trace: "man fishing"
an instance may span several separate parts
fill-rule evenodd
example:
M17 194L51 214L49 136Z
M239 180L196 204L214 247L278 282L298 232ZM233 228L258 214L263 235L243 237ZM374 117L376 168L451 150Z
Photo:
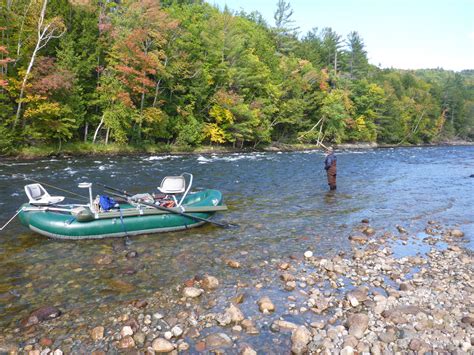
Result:
M330 190L336 190L336 177L337 167L336 169L337 160L332 147L326 148L325 168L327 175L328 184L330 188Z

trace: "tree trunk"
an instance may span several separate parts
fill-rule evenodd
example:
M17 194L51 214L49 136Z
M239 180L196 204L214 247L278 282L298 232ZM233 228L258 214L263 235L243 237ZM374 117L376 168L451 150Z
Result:
M110 130L110 128L107 128L106 133L105 144L108 145L109 136Z
M88 134L89 123L87 121L84 128L84 140L85 144L87 142Z
M104 115L103 115L99 124L95 131L93 138L93 143L97 142L96 141L97 136L100 129L104 122Z
M21 112L22 102L27 80L33 66L39 47L39 42L38 42L34 50L32 55L26 72L21 86L18 102L17 110L14 122L13 123L13 127L17 127L16 126L19 120Z

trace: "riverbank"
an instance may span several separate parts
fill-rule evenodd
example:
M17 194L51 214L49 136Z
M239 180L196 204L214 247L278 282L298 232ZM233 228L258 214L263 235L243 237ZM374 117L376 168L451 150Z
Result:
M114 144L71 143L62 145L60 149L54 146L33 146L19 149L8 155L4 155L3 158L11 160L25 159L25 160L49 157L88 156L112 156L127 155L150 154L165 154L176 155L199 154L222 154L237 153L260 152L274 152L281 151L288 152L323 149L320 145L312 144L288 144L275 142L270 145L258 148L235 148L228 146L205 146L195 147L175 145L150 145L137 146ZM450 140L430 144L410 145L388 144L366 143L345 143L332 146L338 149L372 149L381 148L414 147L451 146L467 146L474 145L474 142L458 140Z
M323 256L312 255L318 243L298 253L265 260L258 265L247 265L247 251L242 251L238 258L216 260L220 267L252 273L251 281L243 282L236 278L219 279L207 274L192 275L174 287L149 297L111 306L105 301L91 310L77 308L66 311L61 304L46 304L0 334L0 352L37 354L88 353L100 354L130 351L153 353L204 352L252 354L259 353L336 353L347 354L369 352L373 354L407 352L423 353L430 352L469 353L474 349L474 276L472 252L463 248L466 238L461 230L444 226L434 221L427 222L425 231L410 231L398 225L395 233L372 228L369 220L363 219L348 236L352 248L350 252ZM141 256L132 250L122 249L112 256L104 255L94 261L97 268L120 267L121 263L138 260ZM125 290L133 286L122 280L115 286ZM14 295L7 300L2 301L14 303Z

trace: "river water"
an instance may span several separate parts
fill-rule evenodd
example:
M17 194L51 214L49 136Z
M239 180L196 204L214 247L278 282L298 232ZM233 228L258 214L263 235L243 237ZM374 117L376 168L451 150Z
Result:
M218 221L227 221L240 225L235 229L223 229L210 225L188 231L133 237L129 246L117 239L71 242L54 241L32 233L15 220L0 235L0 329L17 327L19 319L43 304L56 304L64 311L80 308L83 313L92 312L98 304L108 303L112 305L131 299L146 297L158 291L173 288L197 274L208 273L218 277L224 288L233 288L236 281L250 280L263 271L265 260L300 255L307 250L322 256L350 250L349 232L365 217L375 229L395 232L398 224L421 238L427 221L433 220L449 226L459 226L465 233L465 246L474 249L474 177L474 147L433 147L338 151L338 190L329 193L323 167L324 155L318 151L209 155L108 157L45 159L30 161L4 161L0 167L0 223L4 223L26 199L22 188L27 182L13 174L24 174L30 178L84 195L84 191L77 188L79 182L98 182L135 192L154 191L164 176L189 172L194 174L194 188L214 188L222 191L229 210L213 217ZM416 247L395 246L395 253L408 254L423 251L422 244ZM116 262L106 266L98 266L94 260L103 255L112 255ZM244 266L239 269L231 269L225 265L224 259L235 259ZM127 250L137 250L139 257L129 260L124 256ZM95 184L94 194L103 192ZM59 193L48 187L50 194Z

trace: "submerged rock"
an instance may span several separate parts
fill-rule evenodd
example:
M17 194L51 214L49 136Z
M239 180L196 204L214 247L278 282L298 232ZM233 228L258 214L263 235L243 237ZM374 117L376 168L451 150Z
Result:
M219 282L217 278L213 276L207 275L205 275L201 282L201 286L206 290L209 291L217 289L219 285Z
M259 308L261 312L266 313L272 312L275 310L275 306L274 305L268 296L263 296L258 302Z
M93 328L91 332L91 338L95 341L101 340L104 336L104 327L102 326L98 326L94 328Z
M227 334L223 333L215 333L207 336L204 340L206 345L206 349L209 350L214 350L218 349L232 347L233 343L231 339Z
M174 350L174 345L170 342L167 340L163 338L156 338L152 343L152 348L155 352L160 353L166 353L170 352Z
M241 266L241 265L238 261L230 259L229 259L225 261L226 265L227 265L232 268L240 268Z
M245 317L244 316L242 312L238 307L231 303L229 307L226 309L225 314L230 318L231 322L235 323L235 324L239 323L244 320Z
M59 317L61 315L61 311L57 308L53 306L45 306L40 308L39 308L32 312L28 317L24 318L21 322L21 326L26 328L39 323L45 321Z
M195 298L200 296L203 292L203 290L195 287L185 287L183 290L183 296L189 298Z

